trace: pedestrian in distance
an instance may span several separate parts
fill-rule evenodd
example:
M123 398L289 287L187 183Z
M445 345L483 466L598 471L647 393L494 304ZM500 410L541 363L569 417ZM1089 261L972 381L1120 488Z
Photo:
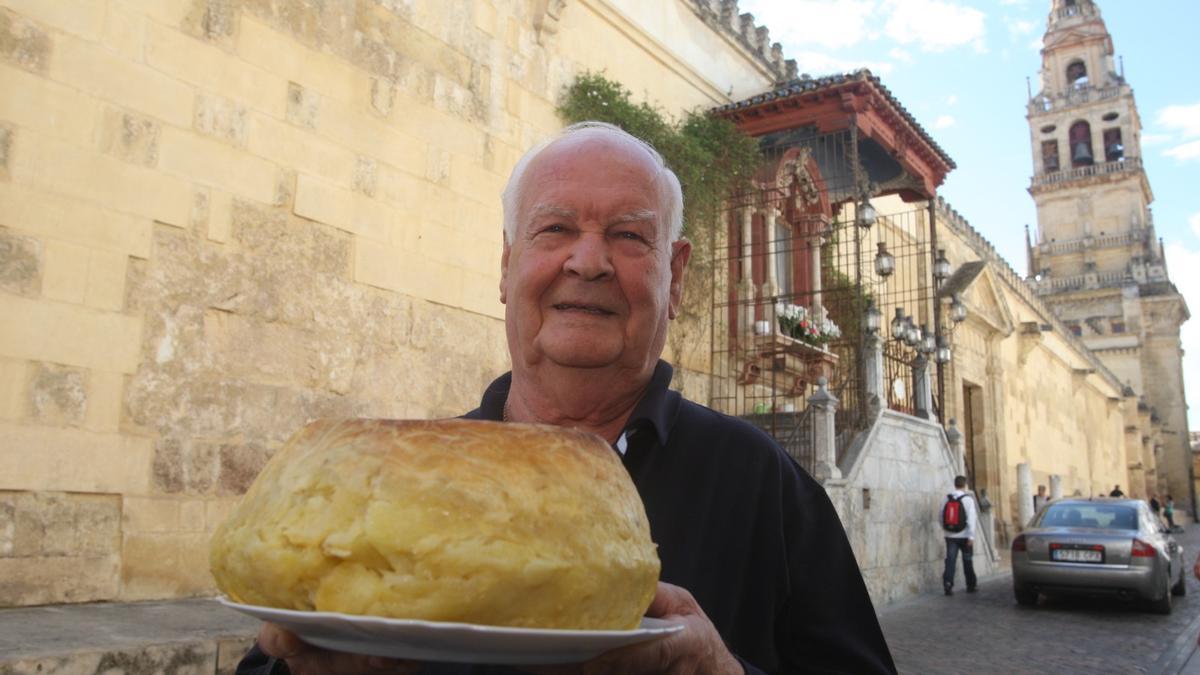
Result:
M1046 493L1046 485L1039 485L1037 494L1033 498L1034 510L1035 514L1049 499Z
M973 544L978 516L975 498L966 492L967 480L965 476L956 476L954 480L954 491L948 494L942 506L941 517L946 545L946 553L943 576L943 587L945 595L952 596L958 556L961 551L967 593L974 593L977 589L977 579L973 565Z
M1163 514L1171 531L1175 531L1176 527L1173 517L1174 511L1174 505L1172 496L1167 493L1165 500L1165 504L1163 507Z
M1109 497L1121 497L1125 496L1123 492L1120 488L1119 484L1114 486L1113 490L1109 493Z

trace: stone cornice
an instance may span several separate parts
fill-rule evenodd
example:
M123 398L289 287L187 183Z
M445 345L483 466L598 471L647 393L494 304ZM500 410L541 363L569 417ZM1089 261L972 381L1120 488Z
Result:
M797 68L795 60L784 59L781 43L771 43L768 28L764 25L756 25L752 14L739 12L738 0L684 0L690 9L708 25L742 48L748 57L756 61L773 75L777 81L784 81L796 77Z

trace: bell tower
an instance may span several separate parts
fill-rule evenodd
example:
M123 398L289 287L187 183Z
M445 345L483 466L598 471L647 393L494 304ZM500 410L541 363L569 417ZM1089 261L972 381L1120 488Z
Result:
M1114 57L1113 42L1095 0L1053 0L1043 41L1040 89L1027 103L1034 170L1029 190L1037 205L1038 229L1028 248L1030 283L1055 313L1116 376L1131 387L1154 411L1164 428L1162 447L1156 453L1160 476L1147 490L1170 492L1178 504L1191 499L1191 454L1188 445L1179 327L1189 316L1185 301L1171 282L1150 208L1153 196L1143 165L1140 143L1141 126L1133 91Z

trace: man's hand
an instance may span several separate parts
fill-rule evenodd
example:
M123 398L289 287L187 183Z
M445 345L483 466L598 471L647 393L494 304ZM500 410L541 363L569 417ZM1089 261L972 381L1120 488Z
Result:
M346 675L397 674L416 673L420 664L378 657L324 650L305 643L293 634L273 624L265 623L260 630L257 641L262 651L270 656L283 659L293 675Z
M663 638L610 651L588 662L571 666L531 669L541 675L566 675L570 674L599 675L611 674L618 675L657 674L661 673L697 675L744 675L744 669L728 650L716 629L687 590L670 584L659 582L656 595L645 615L685 624L685 629Z

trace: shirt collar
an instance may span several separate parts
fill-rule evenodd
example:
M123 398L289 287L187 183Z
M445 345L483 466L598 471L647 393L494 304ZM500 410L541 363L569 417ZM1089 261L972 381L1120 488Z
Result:
M666 445L680 405L681 397L679 393L668 389L673 377L673 367L664 361L658 360L650 382L625 426L623 434L628 434L641 427L650 426L654 431L660 445ZM502 375L492 382L483 393L478 411L478 418L495 421L502 421L504 405L511 387L512 373Z

